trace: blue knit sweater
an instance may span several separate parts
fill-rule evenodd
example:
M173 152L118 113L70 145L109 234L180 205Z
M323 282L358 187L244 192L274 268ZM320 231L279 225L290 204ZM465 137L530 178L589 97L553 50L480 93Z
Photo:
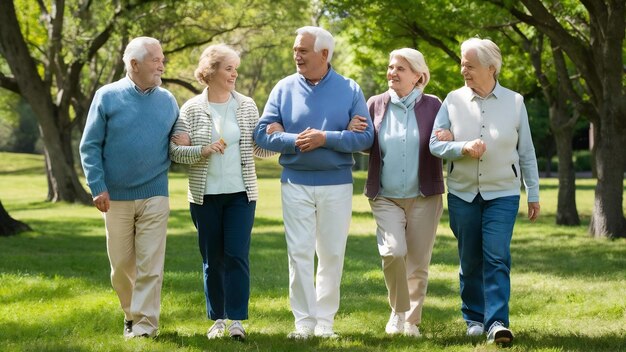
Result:
M111 200L127 200L144 199L156 196L168 196L168 181L167 174L170 163L168 151L170 133L178 115L177 102L168 90L158 87L144 95L139 93L130 79L126 77L118 81L101 87L96 93L91 105L80 145L81 160L87 181L93 195L108 191Z
M255 129L254 137L257 144L262 148L282 153L279 160L283 168L281 183L289 182L297 184L319 186L352 183L352 167L354 163L352 153L370 148L373 142L373 127L362 91L357 83L337 73L330 67L328 73L317 85L310 85L303 76L297 73L283 79L275 86L270 94L262 116ZM326 132L326 145L309 152L301 152L295 145L297 135L308 127ZM368 120L368 129L363 132L351 132L346 130L351 118L356 115L365 116ZM277 121L283 126L285 131L268 135L265 132L267 125Z

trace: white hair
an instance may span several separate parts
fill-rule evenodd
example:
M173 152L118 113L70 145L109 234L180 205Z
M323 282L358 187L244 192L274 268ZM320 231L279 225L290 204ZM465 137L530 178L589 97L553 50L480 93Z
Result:
M403 58L408 62L411 69L414 73L421 73L422 77L416 82L415 86L423 91L430 79L430 75L428 66L426 64L424 57L422 53L414 49L410 48L403 48L394 50L390 54L390 60L394 57L399 57Z
M314 51L319 52L324 49L327 49L328 51L327 63L330 63L333 55L335 43L334 44L334 39L330 32L320 27L310 26L306 26L299 28L295 31L298 35L309 34L315 36Z
M471 50L476 50L478 59L482 66L487 67L493 66L495 69L494 78L497 80L502 64L502 56L499 47L492 41L488 39L471 38L461 43L461 53L462 55Z
M130 71L132 67L131 64L131 60L143 61L144 58L148 52L147 46L156 45L160 45L160 43L157 39L150 37L138 37L131 40L126 47L123 56L123 60L127 71Z

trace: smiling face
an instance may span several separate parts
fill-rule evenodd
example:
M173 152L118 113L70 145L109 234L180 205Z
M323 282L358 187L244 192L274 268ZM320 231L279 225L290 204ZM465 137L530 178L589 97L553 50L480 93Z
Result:
M297 72L309 80L315 82L319 81L326 72L327 65L328 49L323 49L318 52L314 51L315 38L312 34L304 33L296 37L293 48L293 55L297 68Z
M480 96L484 97L492 91L495 85L495 68L492 66L487 67L483 66L479 60L476 49L466 51L462 54L461 65L461 73L465 81L466 86L470 88Z
M217 93L224 92L231 92L235 89L235 85L238 74L237 70L240 64L240 58L234 55L230 55L225 58L219 65L215 72L211 75L210 82L210 89Z
M161 77L164 72L164 65L165 59L160 45L157 44L146 45L147 53L141 61L134 59L131 60L131 65L132 69L129 73L134 83L143 90L146 90L161 85Z
M404 58L400 56L393 56L390 60L387 71L387 79L389 88L394 90L398 95L399 97L403 97L409 94L413 89L420 78L421 74L413 72L408 61Z

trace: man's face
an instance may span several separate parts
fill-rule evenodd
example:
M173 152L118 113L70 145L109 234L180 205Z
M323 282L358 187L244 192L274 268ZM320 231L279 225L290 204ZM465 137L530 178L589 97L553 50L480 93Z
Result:
M308 79L313 80L319 80L324 73L327 63L328 50L324 49L319 52L314 51L315 36L305 33L296 37L293 48L293 55L297 68L297 72L299 73Z
M467 87L468 87L480 94L489 93L495 82L494 74L496 69L492 66L486 67L480 63L476 50L474 49L463 53L461 61L461 71Z
M142 61L134 60L134 58L131 62L133 73L132 77L134 82L143 90L149 89L161 85L161 77L164 71L164 63L165 59L162 50L161 46L157 44L147 45L146 48L148 52L145 56Z

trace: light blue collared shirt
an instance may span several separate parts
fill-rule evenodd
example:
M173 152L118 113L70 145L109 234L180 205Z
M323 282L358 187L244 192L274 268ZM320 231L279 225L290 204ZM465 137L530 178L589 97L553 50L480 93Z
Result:
M419 167L419 132L414 109L415 104L421 99L422 95L420 89L415 89L405 97L399 98L395 91L390 89L389 93L391 97L389 107L383 120L378 136L378 141L380 146L383 165L381 173L381 188L380 195L390 198L412 198L420 195L418 171Z

